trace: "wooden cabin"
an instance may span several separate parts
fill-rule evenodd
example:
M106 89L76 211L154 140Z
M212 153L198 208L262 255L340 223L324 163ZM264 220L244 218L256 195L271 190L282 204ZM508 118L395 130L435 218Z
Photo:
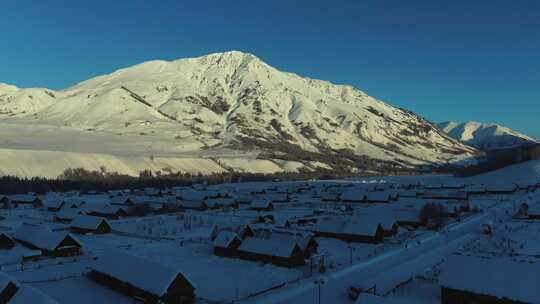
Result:
M118 251L112 251L99 257L92 267L88 277L100 284L145 303L162 303L166 304L187 303L195 303L195 286L183 273L167 266L150 260L134 256Z
M297 242L291 240L287 241L278 239L267 239L254 237L243 240L237 251L237 256L242 259L257 261L259 261L285 267L296 267L304 265L303 253Z
M32 195L26 194L21 194L17 195L13 195L9 197L9 199L14 206L21 205L25 205L32 206L36 208L43 207L43 203L41 199Z
M75 237L68 233L54 232L45 227L23 224L13 235L14 239L30 249L36 250L40 250L44 255L60 257L80 255L81 254L82 244Z
M340 201L350 203L360 203L365 202L367 194L366 189L362 188L354 187L356 188L351 188L347 189L341 193L340 197Z
M316 236L323 237L333 238L342 240L346 242L351 242L372 243L374 244L383 242L385 232L380 222L376 220L363 219L361 220L356 218L348 217L346 218L331 218L321 219L317 224L313 225L310 229Z
M208 205L204 202L206 201L200 201L196 200L198 201L182 201L180 202L180 206L184 209L202 211L204 211L209 209Z
M227 231L220 231L213 243L214 247L213 251L215 255L220 256L226 256L228 257L235 256L238 248L241 244L242 240L235 232Z
M250 205L248 209L250 210L261 211L270 211L274 210L274 205L270 200L262 199L255 199Z
M79 215L71 222L70 229L72 232L81 234L90 233L101 234L110 233L112 230L111 226L107 219L103 217L99 217L86 215Z
M86 204L84 210L87 215L100 217L104 217L108 219L117 219L124 218L128 216L128 209L124 206L105 204Z

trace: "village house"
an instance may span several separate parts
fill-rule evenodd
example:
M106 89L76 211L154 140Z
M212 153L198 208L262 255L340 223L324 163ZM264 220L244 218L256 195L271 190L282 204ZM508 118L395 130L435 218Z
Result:
M88 215L96 216L100 217L104 217L108 219L116 219L123 218L128 216L128 209L124 206L114 205L99 203L99 204L96 203L92 204L86 204L84 207L84 212Z
M270 211L274 210L274 205L271 200L265 199L257 199L253 200L248 208L249 210L262 211Z
M49 211L53 212L57 212L61 210L64 207L65 203L65 202L62 197L48 197L43 199L43 204L47 209Z
M486 192L489 194L512 194L517 191L517 187L515 184L507 183L494 183L486 186Z
M68 233L54 232L44 227L23 224L18 230L14 232L13 237L14 239L30 249L39 250L45 255L60 257L79 255L81 253L82 245L75 237Z
M342 192L340 196L340 200L343 202L352 203L358 203L365 202L367 194L366 193L366 189L362 188L355 187L355 188L346 189L346 190Z
M85 212L77 208L69 208L63 207L60 211L55 213L54 218L55 221L63 223L69 223L76 217L81 214L85 214L83 213Z
M32 206L35 208L43 207L43 203L41 199L32 195L26 194L20 194L16 195L12 195L8 197L13 206L21 205L25 205Z
M464 201L468 200L468 193L465 191L455 191L442 190L438 191L427 191L423 193L422 198L426 199L437 200L449 200Z
M181 201L180 206L184 209L202 211L204 211L209 209L208 205L204 202L206 201L200 201L196 200L198 201Z
M537 285L540 280L540 263L514 261L507 258L484 258L461 255L451 255L443 265L439 281L441 288L441 304L471 303L486 304L510 304L537 303L540 298L540 290Z
M296 242L292 240L266 239L253 237L243 240L237 251L238 257L248 260L260 261L280 266L291 267L296 267L304 264L303 252Z
M468 193L468 196L484 195L487 194L487 188L485 185L481 184L472 184L474 185L469 185L463 190Z
M214 247L214 254L218 256L222 256L231 257L236 255L238 247L242 244L242 240L235 232L229 231L220 231L213 243Z
M70 228L72 232L82 234L86 233L90 233L101 234L110 233L112 230L111 226L106 218L86 215L78 215L71 223Z
M184 303L195 303L195 286L182 272L152 261L117 251L112 251L98 258L92 267L89 277L96 282L119 292L123 294L150 304L165 303L163 304Z
M370 203L388 203L392 201L393 200L397 200L397 197L390 192L384 191L381 191L377 192L370 192L366 193L365 202Z
M326 218L322 219L316 224L309 228L316 236L333 238L342 240L347 242L378 243L382 242L385 235L385 232L380 222L376 221L361 220L349 217L350 218Z
M260 229L255 229L255 237L270 239L281 240L285 242L293 241L297 243L302 252L304 259L310 258L312 254L316 253L318 249L318 244L313 233L305 231L295 230L276 228L264 228Z

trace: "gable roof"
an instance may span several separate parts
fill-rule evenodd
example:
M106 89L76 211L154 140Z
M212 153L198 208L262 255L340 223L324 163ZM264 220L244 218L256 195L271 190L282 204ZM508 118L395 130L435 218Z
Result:
M540 290L537 283L540 282L540 263L517 262L507 258L499 258L489 259L477 257L461 255L453 255L448 258L443 267L441 275L439 279L439 284L444 287L486 295L494 296L498 298L505 298L526 303L540 303Z
M367 189L355 187L357 188L348 189L342 192L339 198L343 201L362 201L365 199L366 195L366 190Z
M38 248L43 249L50 251L54 251L65 239L69 237L81 247L82 247L82 243L76 238L72 235L68 233L54 232L44 227L25 224L23 224L18 230L13 233L13 237L18 240L29 243Z
M376 235L378 228L382 226L378 220L371 217L367 217L364 219L359 219L351 217L345 218L326 218L322 219L315 225L313 229L314 231L331 233L355 235L374 236Z
M75 217L71 224L72 229L73 228L79 228L83 229L96 230L103 222L110 227L112 227L111 226L106 218L101 217L85 215L77 215L79 216Z
M288 258L291 257L295 249L296 248L300 249L297 243L293 240L267 239L251 237L243 241L239 248L240 251L249 252L263 255Z
M116 250L108 253L98 258L92 267L93 270L106 274L119 280L130 284L140 289L161 297L166 294L172 283L180 276L195 289L194 284L178 270L170 268L168 266L146 259L130 255Z
M230 231L220 231L215 240L214 241L214 246L218 247L227 248L228 248L231 243L235 238L239 240L241 240L240 239L237 234L237 233Z
M71 208L67 207L69 208L63 208L55 214L57 218L62 219L72 220L78 216L79 215L84 213L83 211L77 208Z

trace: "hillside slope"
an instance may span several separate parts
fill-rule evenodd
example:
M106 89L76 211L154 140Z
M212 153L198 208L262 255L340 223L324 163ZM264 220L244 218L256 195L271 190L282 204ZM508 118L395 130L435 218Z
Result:
M461 161L475 156L477 151L448 136L431 123L411 112L391 106L347 85L338 85L279 71L250 54L234 51L175 61L151 61L88 80L61 91L38 88L22 89L7 85L0 85L0 134L4 140L0 144L0 148L13 149L105 154L116 156L138 158L142 157L209 158L216 160L227 170L236 170L239 162L235 161L218 161L229 158L242 159L247 154L249 159L270 161L274 164L284 164L283 170L297 169L315 170L320 167L348 170L380 170L386 168L439 164ZM200 173L209 171L201 167Z

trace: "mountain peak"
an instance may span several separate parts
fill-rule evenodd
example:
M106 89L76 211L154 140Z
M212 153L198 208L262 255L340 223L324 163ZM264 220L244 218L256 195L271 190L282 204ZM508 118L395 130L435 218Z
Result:
M489 150L511 148L538 142L534 139L504 126L492 123L483 123L475 121L471 121L460 123L450 121L438 124L439 128L450 136L467 144L482 150Z

